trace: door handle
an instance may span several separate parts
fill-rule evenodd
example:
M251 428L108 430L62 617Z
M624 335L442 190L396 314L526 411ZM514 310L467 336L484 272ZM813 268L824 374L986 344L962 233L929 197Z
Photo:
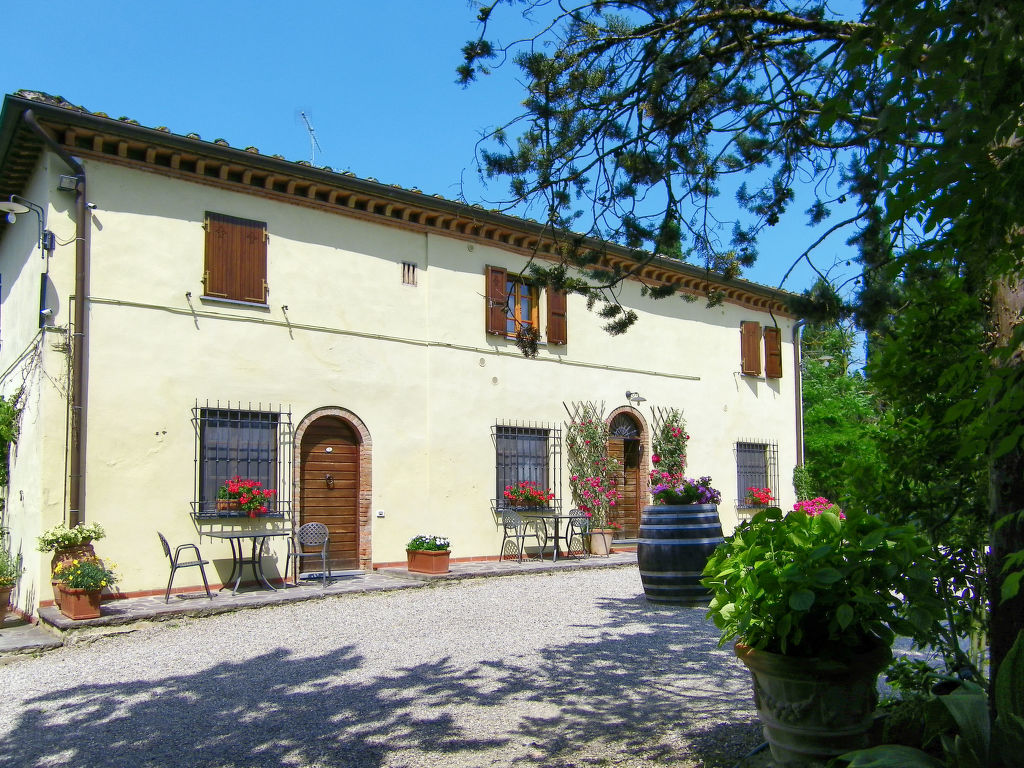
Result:
M334 485L334 478L328 473L325 477L326 484L329 489L333 489Z

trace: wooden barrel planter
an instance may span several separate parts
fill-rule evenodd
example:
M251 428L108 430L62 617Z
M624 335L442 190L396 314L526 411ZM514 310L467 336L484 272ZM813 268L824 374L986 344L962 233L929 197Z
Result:
M700 584L702 572L711 554L723 540L723 532L716 504L696 504L692 505L656 505L644 507L641 515L637 556L641 579L647 599L652 602L688 606L703 606L709 604L712 594Z

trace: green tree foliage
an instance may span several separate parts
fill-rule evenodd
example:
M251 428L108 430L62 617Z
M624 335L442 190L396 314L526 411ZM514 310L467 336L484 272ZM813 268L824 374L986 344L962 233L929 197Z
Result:
M982 386L990 369L985 350L985 308L963 289L964 278L947 267L917 267L895 286L902 301L902 311L889 317L872 335L867 371L876 394L880 415L880 429L876 432L878 463L863 466L853 478L856 503L887 515L920 523L939 552L940 577L937 582L946 605L947 622L940 646L949 669L981 671L981 644L987 630L985 568L988 496L988 463L983 451L965 452L964 446L975 444L968 434L974 427L969 419L949 419L950 412ZM958 638L969 638L966 646Z
M834 324L806 326L801 340L803 368L804 465L797 489L799 498L822 495L845 506L857 495L856 477L878 466L878 410L871 384L859 370L850 370L856 336L852 326Z
M23 390L19 389L12 395L7 398L0 396L0 486L7 486L9 479L9 459L11 446L17 442L20 428L21 403Z
M641 264L654 257L691 258L731 279L755 260L757 232L776 223L793 200L793 184L802 168L816 174L835 168L834 153L855 134L833 117L829 138L818 140L817 113L835 75L834 62L843 42L856 32L858 24L828 17L825 2L737 2L721 0L677 0L594 2L568 5L547 0L495 0L479 6L481 37L466 44L459 78L466 84L487 71L491 61L510 58L520 68L527 92L522 116L492 133L479 152L484 175L509 179L508 206L527 203L561 241L563 261L554 268L533 264L534 278L587 295L614 334L628 329L637 317L618 303L613 288L632 271L601 267L601 243L613 242L635 249ZM487 38L500 7L518 5L538 24L539 33L530 40L503 46ZM735 191L737 203L750 214L742 220L710 205L724 190ZM809 215L815 223L827 217L832 198L818 200ZM673 293L671 288L649 287L646 292L657 299Z

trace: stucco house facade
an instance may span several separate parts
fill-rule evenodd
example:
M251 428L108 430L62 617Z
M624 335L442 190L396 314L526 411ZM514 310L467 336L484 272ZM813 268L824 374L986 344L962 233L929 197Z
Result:
M123 594L162 592L169 571L156 532L173 542L198 542L221 580L231 565L227 544L201 536L207 530L243 525L294 526L317 519L330 525L332 569L363 569L404 560L405 542L421 532L451 537L453 558L497 558L502 534L498 512L503 483L531 477L553 488L559 508L571 508L563 441L568 403L601 403L634 490L618 511L629 537L645 503L653 408L679 408L688 422L690 475L711 475L724 496L720 512L728 530L743 512L744 485L771 485L783 505L792 504L791 474L800 457L799 366L794 340L796 323L781 292L743 281L722 282L693 266L657 259L642 269L643 280L702 297L709 284L726 292L722 305L644 297L639 280L626 280L618 298L640 318L626 335L610 338L581 296L553 294L520 277L530 258L556 260L557 249L540 225L411 190L107 117L39 93L6 96L0 121L0 201L21 212L0 224L0 395L20 395L20 435L11 449L3 519L7 544L27 566L15 599L28 614L49 599L49 556L35 552L35 536L58 522L99 521L109 533L96 549L117 564ZM257 478L277 492L269 519L225 518L216 510L217 487L234 474ZM517 321L537 328L541 336L536 359L524 358L510 333ZM285 544L278 539L265 559L271 574L283 572ZM605 263L630 264L630 253L610 248Z

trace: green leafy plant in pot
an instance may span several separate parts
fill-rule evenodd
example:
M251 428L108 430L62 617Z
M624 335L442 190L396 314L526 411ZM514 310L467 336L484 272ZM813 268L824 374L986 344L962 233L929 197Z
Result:
M742 524L710 557L701 583L713 592L707 614L722 632L721 644L736 639L735 653L751 669L756 704L776 764L805 765L864 747L877 703L876 676L890 661L892 642L898 633L925 644L934 636L943 613L933 585L934 564L931 546L925 537L911 526L893 525L864 512L841 513L833 507L815 514L769 507Z
M11 593L24 570L19 559L15 557L5 549L0 548L0 624L2 624L6 616Z
M411 539L407 545L407 567L410 572L434 574L448 573L449 569L450 547L452 542L446 537L431 535L417 535Z

